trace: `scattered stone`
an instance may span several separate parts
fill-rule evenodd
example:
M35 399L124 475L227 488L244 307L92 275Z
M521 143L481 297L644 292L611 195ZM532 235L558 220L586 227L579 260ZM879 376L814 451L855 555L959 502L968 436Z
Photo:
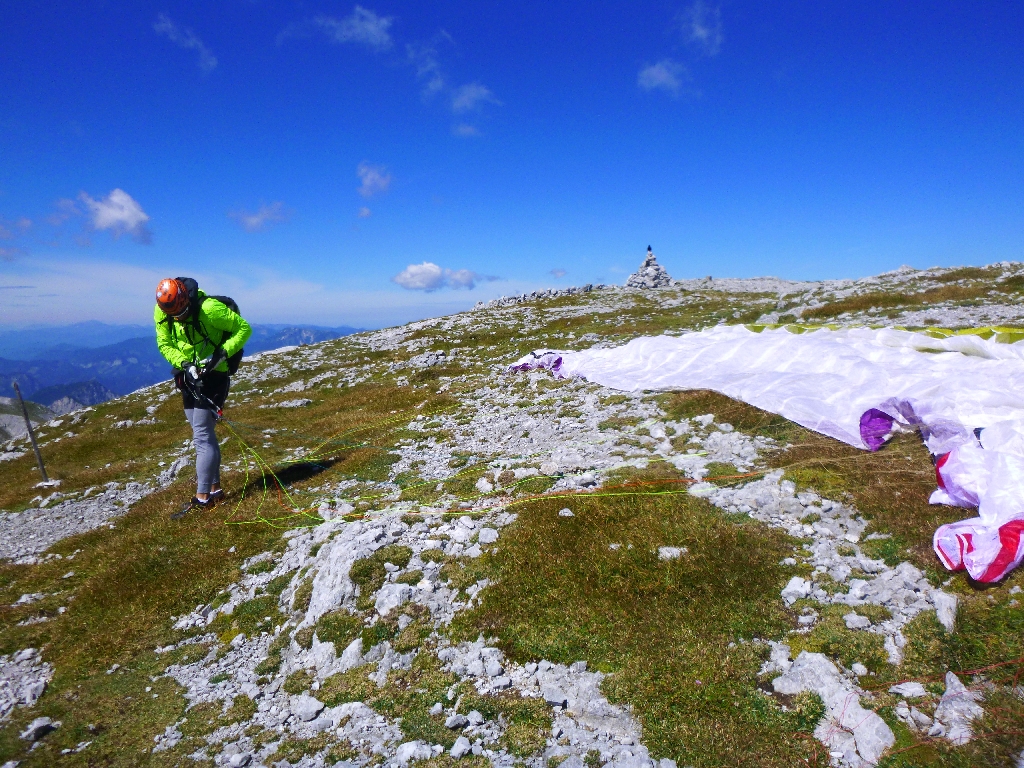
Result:
M558 515L561 517L572 517L575 515L570 508L564 508L559 511Z
M931 599L936 609L936 618L948 633L954 630L956 614L958 605L958 601L957 596L936 590L931 595Z
M556 707L565 707L567 704L567 699L566 695L561 689L551 687L553 688L546 688L542 690L542 696L548 705Z
M48 717L40 717L33 720L20 734L20 738L27 741L35 742L41 739L60 726L60 722L54 722Z
M968 690L955 674L949 670L946 675L946 688L935 710L934 719L946 727L945 737L954 744L960 745L968 742L972 737L971 721L981 717L985 710L977 703L982 697L982 693Z
M445 720L445 726L450 729L461 729L467 726L469 723L468 719L463 714L454 713Z
M412 597L413 589L410 585L394 583L384 585L377 594L375 602L375 608L380 615L384 616L405 603Z
M486 527L481 529L478 535L478 542L485 545L493 544L498 540L498 533L495 529Z
M432 756L432 749L427 745L420 741L414 741L401 744L396 751L395 756L395 761L400 765L408 765L410 762L430 759Z
M53 669L49 664L42 661L40 652L34 648L27 648L11 655L0 656L0 724L8 718L15 707L33 707L45 690L53 675Z
M869 618L854 612L851 612L843 616L844 621L848 629L866 629L871 626L871 622Z
M797 600L808 596L811 592L811 582L808 581L798 576L794 576L790 580L785 588L782 590L781 595L787 605L792 605Z
M451 758L459 759L471 751L471 745L468 739L464 735L457 738L450 751Z
M664 546L658 548L658 555L660 560L672 560L679 559L684 554L688 554L688 548L684 547L674 547Z
M898 695L908 698L915 698L927 695L927 691L920 682L906 682L895 685L889 688L889 692Z
M290 709L292 713L300 720L304 722L312 721L324 708L324 704L306 693L292 698Z

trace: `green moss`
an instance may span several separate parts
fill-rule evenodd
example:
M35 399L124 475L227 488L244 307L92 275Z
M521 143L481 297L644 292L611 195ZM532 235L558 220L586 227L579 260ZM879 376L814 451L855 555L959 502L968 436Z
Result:
M409 572L402 574L395 579L395 582L410 585L415 585L423 579L423 570L414 570Z
M287 677L282 687L288 693L296 695L309 691L314 680L312 676L305 670L300 670L293 673Z
M197 704L185 712L186 721L177 727L184 736L200 736L211 733L219 727L220 716L223 708L222 702L206 702Z
M271 560L261 560L248 568L247 573L254 575L271 572L277 565Z
M416 655L411 669L392 672L386 685L379 689L365 702L375 710L393 719L399 719L403 735L408 740L419 739L431 744L441 744L449 749L458 735L444 726L444 717L431 715L429 711L435 702L445 700L448 689L459 682L457 677L441 670L439 661L433 653L426 652Z
M881 635L847 628L842 616L850 611L848 606L837 605L821 608L821 617L810 633L803 635L792 635L788 641L794 659L802 650L823 653L833 658L839 658L845 666L849 667L856 662L864 664L871 672L891 674L891 668L888 663L888 656L884 649L884 639Z
M401 568L407 566L413 551L408 547L397 545L389 545L379 549L370 556L356 560L350 568L349 576L352 581L361 588L357 606L362 610L366 610L372 607L372 595L383 586L387 573L384 563L390 563Z
M279 597L291 582L291 576L286 574L275 577L264 588L265 593L274 597Z
M256 666L255 670L257 674L269 676L277 672L281 665L283 650L288 647L290 640L288 633L283 630L270 644L267 657Z
M366 702L377 690L374 682L368 679L368 674L374 670L369 666L362 666L332 676L323 681L317 695L326 706L333 707L347 702L360 701Z
M295 632L293 639L300 648L309 649L312 645L312 641L316 630L314 626L307 626Z
M336 651L340 654L342 650L358 636L363 628L363 622L360 616L352 614L344 608L325 614L319 618L316 624L316 634L320 642L330 642L334 643Z
M385 619L381 619L371 626L363 628L360 635L362 639L364 649L368 649L382 642L389 641L394 637L397 631L397 622Z
M603 420L598 424L598 428L603 431L610 430L615 430L620 431L627 427L634 426L641 422L640 417L622 417L616 416Z
M309 606L313 591L313 587L312 578L304 581L296 588L293 599L293 608L297 611L305 612Z
M895 536L889 538L866 540L861 543L862 552L869 558L882 560L891 567L895 567L906 558L907 549L906 542L899 537Z
M786 712L758 689L757 673L763 660L763 647L750 643L728 647L737 637L782 637L791 624L777 596L789 573L778 563L792 552L793 539L748 518L732 523L710 504L687 494L581 498L574 501L575 518L560 518L556 512L565 504L557 499L538 500L520 507L518 520L507 529L497 555L479 558L464 567L448 564L450 578L464 584L485 574L492 580L477 609L456 616L450 631L455 638L494 637L509 657L523 663L540 657L567 664L585 658L593 668L612 673L602 685L611 700L629 704L643 725L645 742L653 752L684 764L779 766L798 765L813 745L793 736L802 727L796 713ZM689 547L689 557L668 563L657 559L657 547L668 543ZM659 487L654 480L653 491L678 489L672 482ZM623 545L610 551L610 541Z
M268 631L272 629L275 621L280 615L276 598L268 595L238 604L232 614L233 626L250 637L257 635L262 631Z
M476 710L489 720L502 720L508 725L500 740L500 745L517 757L526 758L543 749L552 726L551 709L541 698L523 697L515 693L496 695L480 695L471 691L463 696L460 709L465 711Z

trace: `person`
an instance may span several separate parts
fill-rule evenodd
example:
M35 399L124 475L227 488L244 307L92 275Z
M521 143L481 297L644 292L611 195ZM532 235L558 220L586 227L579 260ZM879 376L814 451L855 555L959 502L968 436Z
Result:
M225 496L220 484L220 450L215 431L215 424L229 392L231 371L237 368L244 344L252 332L251 326L234 310L238 308L230 298L207 296L192 278L166 278L157 285L154 315L157 345L162 355L175 368L175 383L182 395L185 416L192 428L196 453L196 495L175 517L181 517L190 510L210 508Z

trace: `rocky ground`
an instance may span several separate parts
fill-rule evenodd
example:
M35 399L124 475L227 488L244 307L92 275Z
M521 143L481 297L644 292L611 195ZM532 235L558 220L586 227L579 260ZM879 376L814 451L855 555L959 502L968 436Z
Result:
M777 600L796 623L785 636L737 638L761 654L761 695L785 711L799 695L814 694L822 709L812 733L825 749L816 764L871 766L906 737L955 747L970 743L992 687L984 677L963 681L947 668L941 686L929 678L876 686L903 662L913 622L930 611L947 634L956 633L960 598L915 564L877 557L874 545L891 538L850 502L798 486L766 459L787 446L767 435L737 428L710 413L674 418L652 393L618 393L581 381L554 383L546 373L509 374L519 338L536 347L567 348L622 343L637 332L622 329L622 316L632 316L643 332L679 332L723 322L839 321L952 327L1020 322L1019 303L1007 301L1005 287L1024 275L1024 265L1002 263L981 274L901 270L865 280L806 284L773 279L673 281L658 268L654 289L595 287L497 300L470 312L253 357L237 375L231 402L252 416L279 412L277 426L261 428L239 420L225 436L225 471L260 473L260 454L273 451L285 465L325 461L329 451L370 449L379 438L356 433L326 447L301 416L328 397L344 398L370 384L412 389L420 403L396 409L386 428L393 437L383 473L325 473L302 486L300 503L285 501L278 544L243 559L235 579L218 585L216 597L165 620L174 642L150 649L167 662L145 690L155 698L166 684L187 704L182 714L149 735L148 760L234 766L446 766L457 760L552 768L674 768L676 761L648 745L635 706L605 694L608 672L592 668L591 660L512 659L490 638L466 638L451 629L479 604L492 582L478 567L505 546L528 499L566 495L561 517L573 518L573 494L599 494L641 471L663 470L679 480L681 492L790 535L798 547L783 563L794 575L779 585ZM191 446L180 440L161 449L160 460L121 479L79 489L72 476L0 514L0 556L26 569L68 562L67 584L74 584L74 555L50 552L59 541L106 528L114 537L118 519L187 473ZM44 765L36 755L63 731L59 721L32 719L55 672L46 651L26 646L0 657L0 719L20 722L18 737L0 742L12 765ZM78 426L103 421L106 434L131 436L174 419L170 388L161 384L131 395L107 415L89 409L44 424L40 436L44 451L74 440ZM52 622L74 606L74 592L23 593L12 606L23 624ZM809 651L808 638L839 615L847 633L843 652ZM886 293L911 297L902 305L855 308L851 300ZM690 557L689 549L664 543L651 551L665 563ZM87 757L97 746L84 737L61 749L61 758ZM19 473L28 466L23 442L11 441L4 454ZM962 291L923 308L914 297L952 286ZM27 606L47 600L62 605L35 616ZM114 681L129 670L116 664L102 672ZM885 660L855 654L882 647ZM833 317L821 311L831 303L844 310ZM658 267L651 253L643 269Z

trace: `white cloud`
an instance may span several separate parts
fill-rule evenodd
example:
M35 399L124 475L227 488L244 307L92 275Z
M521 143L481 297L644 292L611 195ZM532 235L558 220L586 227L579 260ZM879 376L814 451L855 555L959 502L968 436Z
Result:
M198 53L198 64L203 73L207 74L216 68L218 62L208 47L195 35L191 29L178 27L169 17L166 13L160 13L156 22L153 27L158 34L166 36L170 41L182 48L194 50Z
M110 230L115 239L126 233L131 235L137 242L149 244L153 237L146 224L150 218L133 198L121 189L115 188L106 197L99 200L94 199L84 192L80 193L79 199L85 206L91 217L91 226L96 230Z
M687 70L683 65L670 59L665 59L657 63L646 66L639 72L637 82L639 87L647 92L659 89L665 90L673 94L678 94L684 80L688 78Z
M426 81L422 92L423 98L428 98L444 90L446 83L444 74L441 68L436 47L432 44L417 44L406 44L406 51L408 59L416 68L416 75L418 79ZM446 33L442 33L446 39L450 40L450 36Z
M550 270L550 274L554 276L556 279L564 277L567 273L566 269L558 268Z
M333 41L339 43L360 43L379 51L389 49L392 45L392 39L389 30L393 22L393 17L378 16L375 12L357 5L350 16L341 19L325 16L316 17L312 22L318 27Z
M371 209L365 206L358 209L357 216L360 218L369 218L372 214Z
M716 6L710 6L701 0L697 0L694 4L680 14L680 19L684 40L708 56L714 56L719 52L723 41L723 27L720 8Z
M429 292L442 288L445 284L445 270L433 263L424 261L421 265L411 264L391 279L398 285L409 290L421 290Z
M257 211L252 213L242 210L229 212L228 216L236 220L246 231L253 232L261 231L271 224L287 221L288 214L283 203L279 201L266 205L261 205Z
M0 261L11 262L15 260L18 256L24 253L23 249L15 247L0 247Z
M357 168L357 174L361 181L361 185L358 189L359 194L368 199L378 193L387 192L393 178L384 166L374 165L364 161Z
M457 88L453 91L451 104L453 112L460 113L471 110L483 103L492 103L500 105L501 103L487 87L479 83L471 83Z
M488 282L500 279L492 276L485 276L466 269L453 270L441 267L434 263L426 261L420 264L410 264L397 275L392 278L393 282L408 290L415 290L427 292L433 292L446 287L454 289L462 288L471 290L480 282Z
M459 124L453 127L453 133L458 136L463 137L478 137L482 134L474 125L462 123L464 124Z

